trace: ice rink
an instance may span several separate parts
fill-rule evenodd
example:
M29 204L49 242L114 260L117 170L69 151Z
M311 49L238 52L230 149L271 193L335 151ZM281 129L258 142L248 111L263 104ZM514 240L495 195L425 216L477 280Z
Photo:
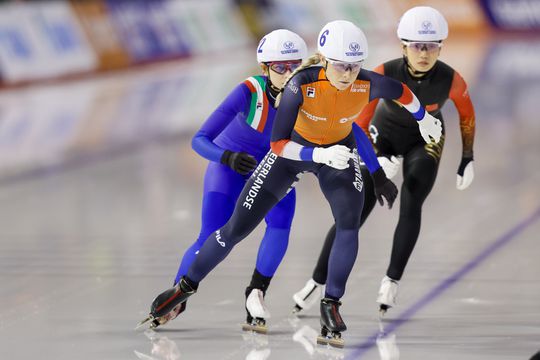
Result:
M198 293L189 300L187 311L173 322L157 331L133 331L136 324L147 315L153 297L171 285L183 252L198 237L203 176L207 162L191 150L190 139L200 124L235 84L258 70L252 52L227 54L215 61L209 58L166 63L72 81L0 90L0 359L78 359L242 359L253 360L278 359L461 359L528 359L540 349L540 123L537 110L540 97L540 42L538 38L488 37L451 39L444 47L441 59L457 69L467 81L476 112L475 181L467 191L455 190L456 172L462 152L457 113L450 101L444 108L447 138L436 186L425 203L421 235L401 284L397 307L390 310L380 325L375 297L387 266L398 204L390 211L378 206L360 233L360 251L343 300L342 314L349 329L343 334L347 346L342 350L315 345L319 328L318 309L311 309L302 317L292 317L292 296L309 278L326 233L332 222L331 213L313 176L305 175L298 186L298 204L287 255L273 280L266 298L271 314L268 336L243 333L244 293L254 267L257 249L261 236L261 226L201 283ZM368 67L400 55L397 42L385 45L373 41Z

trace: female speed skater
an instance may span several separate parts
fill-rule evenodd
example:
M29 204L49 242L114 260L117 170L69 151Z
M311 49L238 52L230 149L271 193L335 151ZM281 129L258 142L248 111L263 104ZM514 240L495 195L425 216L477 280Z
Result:
M366 107L356 121L370 136L378 154L380 163L385 165L388 177L392 178L399 169L400 164L397 156L403 156L403 183L401 189L401 197L399 221L395 230L389 267L381 283L377 301L382 315L391 307L395 306L399 282L418 238L420 229L422 206L434 185L444 144L444 135L438 144L425 144L415 129L415 120L409 113L391 101L385 100L376 110L378 98ZM457 172L457 189L464 190L470 185L474 177L473 160L473 147L475 128L475 116L473 106L468 93L466 83L457 71L438 59L443 43L448 34L448 25L442 14L432 7L421 6L412 8L403 14L397 29L397 35L401 42L403 57L389 61L375 68L375 72L391 77L404 83L411 88L432 115L442 120L441 108L449 98L453 101L459 113L462 142L462 157ZM301 290L293 295L296 312L309 308L321 298L327 278L329 259L336 229L334 224L327 236L312 277ZM373 185L367 177L365 183L366 195L361 224L366 220L375 204ZM363 174L368 170L362 169Z
M158 295L152 303L149 320L163 317L196 292L199 284L213 268L225 258L236 244L249 235L276 203L285 196L298 179L299 173L310 172L317 177L322 191L330 205L336 224L336 235L329 263L328 285L321 303L321 335L318 342L343 347L341 333L346 327L339 312L340 298L344 295L346 282L356 258L358 247L358 232L364 196L364 190L356 141L363 141L359 146L371 149L370 157L362 159L367 163L378 163L370 142L358 135L363 132L352 124L364 106L376 98L394 99L412 113L426 142L439 141L442 131L441 123L427 112L407 86L395 80L361 68L367 56L367 41L362 31L351 22L339 20L325 24L318 37L318 54L311 57L292 73L285 85L281 98L276 99L279 105L271 136L271 149L263 159L242 190L232 215L227 224L209 236L188 271L175 286ZM380 167L373 175L375 190L380 200L384 197L391 206L398 192ZM322 62L322 66L310 66Z
M279 29L271 32L263 37L257 49L257 60L264 74L250 77L236 87L209 117L192 139L192 148L209 162L204 179L204 188L202 204L202 222L198 239L185 251L174 282L175 286L185 276L200 249L209 235L221 227L229 220L239 195L251 173L270 148L270 136L273 122L276 112L275 99L281 90L287 77L298 67L307 56L307 47L303 39L295 33L284 29ZM259 271L273 275L285 252L295 208L295 191L293 190L268 212L265 218L267 227L260 247L270 248L274 257L257 257L255 274ZM162 325L179 315L186 307L185 301L166 316L152 322L151 327Z

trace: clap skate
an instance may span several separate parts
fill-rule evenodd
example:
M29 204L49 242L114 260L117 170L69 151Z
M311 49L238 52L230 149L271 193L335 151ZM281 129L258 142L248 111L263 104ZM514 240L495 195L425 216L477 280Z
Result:
M379 311L381 317L384 316L388 309L396 305L396 300L398 289L398 281L394 280L387 276L382 279L378 295L376 302L380 304Z
M150 312L148 317L144 319L137 325L135 329L138 329L150 321L150 328L155 328L166 323L174 318L185 309L185 302L189 296L193 295L196 291L182 278L178 284L171 288L163 292L156 297L152 303Z
M156 319L153 319L149 327L150 329L154 329L165 324L170 321L174 319L181 313L185 311L187 305L187 301L178 305L172 310L167 314L163 316Z
M339 348L344 348L344 341L341 336L341 332L345 331L347 328L339 312L339 307L341 306L341 302L327 298L322 298L320 305L321 317L320 321L321 325L321 333L317 339L317 344L324 345L328 345Z
M262 290L248 287L246 290L246 306L247 316L246 323L242 325L242 330L247 331L251 331L263 334L267 333L266 319L270 318L270 314L266 307L264 303L264 294Z
M293 314L299 313L303 310L308 310L321 299L324 292L325 285L320 284L316 283L313 279L309 279L303 288L299 291L293 295L293 300L295 301L295 305L293 309Z

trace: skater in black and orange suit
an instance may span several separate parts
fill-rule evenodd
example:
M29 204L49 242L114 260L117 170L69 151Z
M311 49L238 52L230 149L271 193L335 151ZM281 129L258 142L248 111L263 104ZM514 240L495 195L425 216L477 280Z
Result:
M397 194L397 189L385 175L366 136L354 121L365 105L376 98L385 98L397 101L409 111L416 120L419 130L426 142L439 142L442 130L440 121L429 114L406 85L388 77L362 69L363 62L367 56L367 42L362 31L352 23L345 21L329 22L321 31L318 40L318 52L291 74L281 98L271 134L271 150L261 162L245 186L236 204L235 210L227 224L209 236L186 274L176 286L157 296L152 305L149 320L164 316L194 293L204 277L227 256L236 244L249 235L262 220L267 212L292 188L300 173L309 172L317 176L322 191L329 203L336 222L336 235L329 264L328 285L325 296L321 301L322 341L341 347L340 333L347 328L339 314L340 299L344 293L347 280L357 255L360 220L363 205L364 189L357 146L362 146L370 150L363 159L371 171L376 195L382 203L384 197L391 206ZM324 66L310 66L319 63Z
M394 102L386 100L377 108L378 98L367 105L356 121L370 136L378 154L379 161L386 171L391 169L386 175L391 179L400 167L398 156L403 156L403 183L401 189L401 197L399 221L395 230L390 262L386 275L382 280L377 300L382 314L389 308L394 306L399 283L419 235L421 220L422 205L434 185L444 144L444 135L438 144L425 144L416 127L415 120L410 113ZM462 139L462 157L457 172L457 189L464 190L470 185L474 177L473 162L473 145L475 129L475 118L473 106L468 93L466 83L457 71L438 59L443 41L447 37L448 27L445 19L438 11L430 7L416 7L409 10L402 16L397 31L402 47L403 57L389 61L377 67L374 71L405 83L418 97L421 103L426 105L426 110L442 121L441 109L449 98L453 101L459 113ZM324 286L327 282L328 264L336 229L335 224L328 234L312 277L301 290L293 295L296 312L309 308L320 299ZM365 202L361 221L362 225L373 208L376 201L370 177L364 177L366 190ZM367 170L362 167L362 175Z

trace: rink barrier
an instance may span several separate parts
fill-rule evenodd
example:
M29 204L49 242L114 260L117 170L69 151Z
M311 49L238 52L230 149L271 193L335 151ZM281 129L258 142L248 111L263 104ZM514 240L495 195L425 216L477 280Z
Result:
M244 48L252 44L254 40L243 23L236 7L220 0L152 0L90 0L82 1L48 1L28 3L0 3L0 87L19 85L47 79L67 79L104 70L127 68L138 65L182 58L200 54L212 54Z
M10 86L54 78L68 78L82 74L93 74L101 70L122 69L141 64L204 54L214 54L224 51L231 52L255 44L263 34L278 27L291 29L307 39L311 46L321 25L334 19L346 19L356 23L369 34L372 40L395 38L395 26L404 10L418 4L416 0L406 0L398 2L390 0L335 0L329 8L327 0L297 0L293 1L277 0L250 3L218 0L94 0L80 1L74 0L50 1L0 4L0 87ZM492 6L480 6L477 0L457 0L450 2L442 0L434 0L430 3L446 15L453 33L460 31L468 32L485 30L487 24L483 10L493 13ZM483 0L481 4L495 4L492 0ZM524 4L528 0L517 0Z

